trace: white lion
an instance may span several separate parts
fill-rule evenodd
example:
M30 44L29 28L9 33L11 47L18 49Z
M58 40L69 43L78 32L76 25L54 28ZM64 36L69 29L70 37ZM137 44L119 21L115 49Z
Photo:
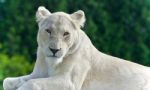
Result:
M29 75L13 78L6 78L3 83L4 90L150 90L150 68L127 61L101 53L94 47L90 40L87 36L80 28L84 25L85 19L84 12L80 10L72 14L67 14L63 12L50 13L47 9L42 6L38 8L36 15L39 28L37 39L38 45L37 58L33 72Z

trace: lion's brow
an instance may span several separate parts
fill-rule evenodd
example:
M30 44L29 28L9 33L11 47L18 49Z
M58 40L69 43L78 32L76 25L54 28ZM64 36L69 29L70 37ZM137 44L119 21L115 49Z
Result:
M76 26L73 22L73 21L68 18L68 17L60 15L58 21L59 19L59 23L62 24L66 24L68 26L72 26L75 30L76 28Z

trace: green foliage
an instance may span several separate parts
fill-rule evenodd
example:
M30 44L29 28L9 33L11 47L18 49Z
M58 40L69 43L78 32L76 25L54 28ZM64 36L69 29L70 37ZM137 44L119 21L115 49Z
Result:
M3 88L1 84L0 85L0 90L3 90Z
M0 74L0 80L4 79L4 77L13 76L26 74L30 72L32 68L33 65L29 63L25 57L20 55L15 55L11 57L8 56L4 54L0 54L0 65L1 63L0 67L0 71L1 69Z
M19 0L0 0L0 53L4 53L0 55L0 80L7 76L16 76L25 74L31 70L31 66L33 66L28 63L33 63L36 57L36 49L37 45L36 40L36 36L38 29L38 27L35 21L35 13L38 7L42 5L49 9L51 12L60 11L64 11L68 13L72 13L75 11L80 9L84 11L87 19L85 26L83 29L88 35L91 39L94 45L101 51L108 54L133 61L134 62L149 66L150 66L150 59L149 61L150 55L150 0L92 0L23 0L25 1ZM12 63L10 62L15 61Z

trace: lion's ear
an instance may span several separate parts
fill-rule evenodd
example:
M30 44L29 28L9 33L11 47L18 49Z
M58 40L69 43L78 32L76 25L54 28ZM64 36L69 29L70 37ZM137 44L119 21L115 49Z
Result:
M85 15L83 11L81 10L79 10L70 15L73 20L73 22L74 20L76 24L82 27L83 27L86 19L85 20Z
M47 10L44 6L40 6L37 11L36 14L36 18L37 22L39 22L44 18L49 15L50 15L52 14L48 11L50 10Z

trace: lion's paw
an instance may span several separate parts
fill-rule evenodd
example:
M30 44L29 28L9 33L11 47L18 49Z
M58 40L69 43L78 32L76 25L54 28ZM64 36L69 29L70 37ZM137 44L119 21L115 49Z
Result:
M21 86L24 82L22 81L18 78L6 78L5 80L4 78L3 85L4 90L15 90Z
M24 84L18 89L16 90L42 90L42 88L36 83L32 80L29 81Z

